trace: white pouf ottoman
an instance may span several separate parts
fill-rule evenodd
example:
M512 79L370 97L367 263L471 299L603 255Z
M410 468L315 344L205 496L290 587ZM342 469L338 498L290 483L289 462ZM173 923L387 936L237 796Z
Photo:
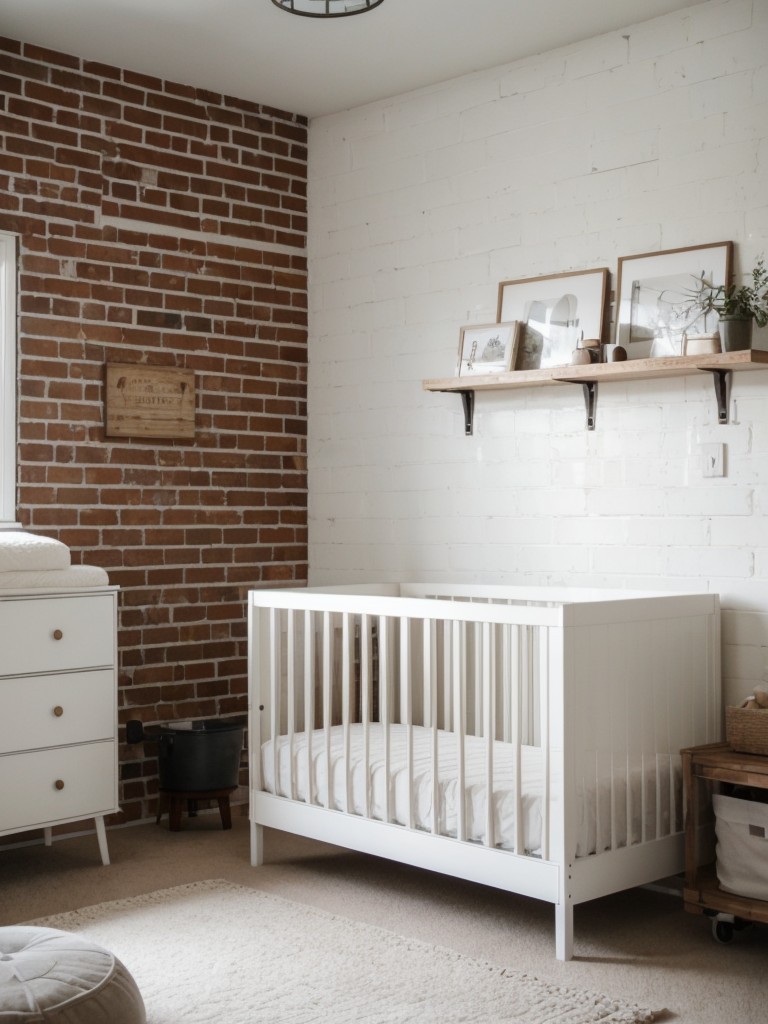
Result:
M120 961L107 949L74 934L54 929L26 926L0 927L0 1024L30 1024L49 1021L58 1024L146 1024L146 1015L142 997L132 976Z

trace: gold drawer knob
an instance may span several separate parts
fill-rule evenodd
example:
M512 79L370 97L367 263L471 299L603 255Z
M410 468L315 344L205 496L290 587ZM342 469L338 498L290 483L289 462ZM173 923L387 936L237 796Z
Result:
M64 789L65 785L64 781L60 779L57 779L54 784L56 789L60 791Z
M55 706L53 709L54 716L59 717L63 716L64 710L62 706Z
M63 637L63 632L61 629L57 629L55 630L54 630L52 635L53 635L54 640L61 640Z

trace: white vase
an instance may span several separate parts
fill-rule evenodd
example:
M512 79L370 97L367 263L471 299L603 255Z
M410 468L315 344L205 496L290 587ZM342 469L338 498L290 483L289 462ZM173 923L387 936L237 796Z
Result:
M718 353L721 351L721 339L718 332L706 334L695 334L684 332L682 342L682 354L694 356Z

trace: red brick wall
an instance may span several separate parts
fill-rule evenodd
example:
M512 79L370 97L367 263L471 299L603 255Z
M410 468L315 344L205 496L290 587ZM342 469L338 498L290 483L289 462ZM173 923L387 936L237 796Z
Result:
M18 516L24 527L58 538L71 547L74 561L102 565L120 588L120 718L153 721L244 712L246 705L246 590L252 586L306 580L306 119L288 113L0 38L0 229L19 234L19 427ZM104 373L108 360L193 369L197 388L195 441L108 440L104 431ZM120 744L123 821L151 815L158 781L151 750Z

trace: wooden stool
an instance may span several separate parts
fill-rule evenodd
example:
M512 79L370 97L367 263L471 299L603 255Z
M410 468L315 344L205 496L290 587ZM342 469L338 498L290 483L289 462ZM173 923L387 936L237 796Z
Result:
M160 821L163 813L167 809L169 813L169 826L171 831L181 831L181 820L184 802L186 801L188 813L192 817L197 816L197 800L217 800L221 817L223 830L232 829L230 802L230 794L238 787L232 787L224 789L203 791L182 791L160 790L159 794L156 824Z

